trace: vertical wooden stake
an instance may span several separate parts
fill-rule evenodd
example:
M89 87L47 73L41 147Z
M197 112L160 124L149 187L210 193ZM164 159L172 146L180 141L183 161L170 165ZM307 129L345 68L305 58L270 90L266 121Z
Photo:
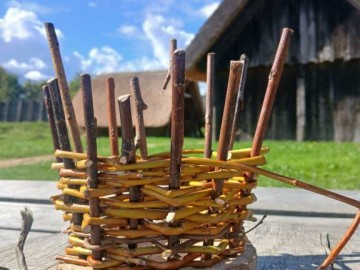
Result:
M266 132L276 94L282 73L286 58L293 31L293 30L284 27L281 37L277 50L273 64L269 75L267 88L266 91L262 107L257 125L253 141L251 152L251 156L255 156L259 155Z
M53 105L52 104L48 86L44 84L43 89L43 97L46 110L52 138L54 151L55 151L60 148L60 144L57 132L56 127L53 109ZM56 161L58 162L62 162L61 158L56 157Z
M118 102L119 108L121 125L122 139L122 146L120 162L123 163L136 163L136 157L134 141L134 136L132 120L130 99L130 95L123 95L118 98ZM139 186L129 187L130 202L138 202L140 198L140 190ZM138 219L130 219L129 224L129 229L137 229L138 225ZM136 248L136 244L129 244L129 248Z
M230 150L232 150L235 139L235 135L237 128L237 121L239 114L239 112L243 110L244 102L244 94L246 78L247 77L248 57L244 54L240 56L240 61L242 64L242 70L240 79L240 83L238 92L236 105L235 110L234 121L233 121L231 137L230 142Z
M73 107L66 77L61 57L58 40L55 31L54 25L51 23L45 23L45 27L54 68L56 76L58 79L61 93L61 97L64 109L66 119L74 146L74 150L77 152L83 152L83 150L78 127L75 114Z
M175 39L171 39L170 42L170 46L169 53L170 51L169 58L169 62L170 62L168 71L162 87L164 91L166 89L169 82L171 78L171 71L173 64L173 55L175 51L177 48L177 40Z
M80 84L81 90L83 94L83 100L84 116L86 137L87 153L87 184L88 188L98 188L97 163L97 153L96 130L96 123L94 114L91 82L91 78L89 74L84 74L80 76ZM100 226L91 225L91 245L101 245L101 230ZM89 198L90 214L91 217L100 217L100 213L99 198ZM93 258L97 260L101 260L101 252L97 251L92 251Z
M205 146L204 157L207 158L211 158L212 150L212 140L213 118L213 106L214 84L214 78L215 70L214 66L215 58L215 53L208 53L207 58L207 88L206 101L205 124Z
M228 83L227 87L225 104L222 121L220 132L219 142L218 146L217 155L217 159L222 161L227 160L230 144L230 140L232 131L232 127L234 120L235 111L237 95L239 87L240 82L240 78L242 70L242 63L239 61L230 61L230 69ZM222 192L223 185L224 179L217 179L213 181L213 192L212 197L216 198L220 196Z
M57 79L53 79L48 81L47 85L49 90L50 95L53 106L53 110L55 122L57 133L59 139L60 149L66 151L71 151L71 148L67 130L63 108L60 95L60 92ZM82 213L73 213L72 217L72 222L76 225L81 226L83 217ZM63 158L64 168L67 169L74 169L75 167L72 159L67 158ZM78 200L68 195L64 195L64 204L70 204ZM76 188L76 186L69 185L70 188Z
M145 128L144 122L143 111L147 109L147 105L144 102L142 98L141 93L138 77L135 76L130 80L130 84L135 102L136 112L136 119L135 128L136 132L135 141L135 147L140 149L140 155L142 160L147 160L148 157L147 146Z
M117 123L116 119L115 100L115 86L114 79L110 77L111 78L107 78L106 83L107 102L108 108L108 115L109 135L110 143L111 155L118 156L119 156L118 135Z
M179 49L174 52L173 59L173 65L171 69L172 87L172 101L171 124L171 139L170 162L170 170L169 189L180 189L181 166L184 135L184 103L185 81L185 51ZM179 243L179 238L175 236L170 236L168 240L169 249L176 247ZM177 226L177 222L173 222L169 226ZM170 207L170 212L174 211L176 208Z
M53 110L54 119L57 132L57 136L59 140L59 145L61 150L67 151L71 151L71 148L67 130L66 125L64 113L58 85L58 79L53 79L48 81L47 85L51 99ZM72 160L68 158L63 159L65 169L73 169L74 165Z

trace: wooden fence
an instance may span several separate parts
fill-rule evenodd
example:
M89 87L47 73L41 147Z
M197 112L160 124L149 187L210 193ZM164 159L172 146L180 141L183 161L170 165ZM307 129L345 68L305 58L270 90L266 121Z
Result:
M47 121L46 111L44 107L43 101L35 100L25 100L21 99L16 101L4 101L0 102L0 122L21 122L42 121Z

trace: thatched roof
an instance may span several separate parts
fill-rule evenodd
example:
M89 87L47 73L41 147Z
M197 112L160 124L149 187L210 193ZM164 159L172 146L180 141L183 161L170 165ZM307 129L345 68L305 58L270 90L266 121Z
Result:
M186 56L187 60L186 67L188 77L195 80L205 80L204 65L204 61L208 52L213 51L215 46L219 47L223 50L228 50L229 48L231 39L221 42L221 39L224 38L224 34L232 29L232 38L240 38L239 35L247 26L251 22L258 19L254 18L257 11L267 5L279 5L277 1L253 0L224 0L217 9L202 27L194 39L186 49ZM270 33L270 37L267 37L268 40L261 40L262 48L269 45L269 39L273 39L277 42L279 38L276 33ZM339 57L334 51L333 55L325 55L324 59L318 59L319 62L326 61L332 61L332 58L339 58L348 56L344 53ZM360 13L360 0L343 0L356 9L357 13ZM250 65L265 65L269 64L263 59L267 59L262 51L262 60L251 59ZM351 47L359 47L351 43L355 43L358 41L348 41L343 37L341 46L346 48ZM253 36L240 37L243 42L248 43L257 38ZM295 33L295 36L312 34L306 25L302 33ZM295 48L294 43L291 49L295 56L301 54L300 48ZM306 55L304 59L299 59L299 63L315 62ZM314 37L324 35L322 32L316 32ZM338 36L334 36L332 40L339 42ZM271 48L270 59L272 59L272 53L275 47ZM263 24L263 29L270 28ZM259 35L253 31L252 35ZM345 24L344 28L350 27ZM278 6L274 9L280 9ZM280 16L288 16L282 14ZM324 42L322 40L317 43ZM345 30L348 31L355 31L353 30Z
M130 80L133 76L137 76L139 80L143 101L148 105L148 109L144 111L144 121L146 127L155 128L166 126L170 122L171 104L171 89L170 84L164 92L162 89L162 85L167 72L168 71L156 71L152 72L142 72L120 73L102 75L92 78L92 84L94 111L98 128L103 128L108 127L107 102L105 86L107 77L113 77L115 82L115 97L127 94L131 94ZM201 105L201 100L199 90L197 83L188 81L186 88L186 97L191 97L194 104L196 104L196 108L194 108L199 115L199 119L202 119L204 114ZM84 127L84 117L81 91L79 91L73 99L73 103L78 124L80 127ZM134 103L132 99L132 113L133 123L135 123L135 112ZM118 106L116 101L116 114L118 125L119 127L120 125Z

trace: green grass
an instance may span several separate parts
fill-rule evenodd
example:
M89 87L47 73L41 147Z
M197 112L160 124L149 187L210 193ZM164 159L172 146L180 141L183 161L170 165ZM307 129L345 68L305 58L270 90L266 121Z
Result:
M360 175L360 145L353 143L313 142L271 141L267 141L263 144L270 147L271 151L266 156L268 163L263 168L320 186L331 189L360 189L360 181L357 176ZM49 129L47 123L0 123L0 160L5 159L52 154L52 146ZM0 169L0 179L20 179L55 180L57 176L56 172L50 170L50 166L51 162L43 162L32 165L27 165L10 168L4 168ZM169 151L170 147L170 142L169 138L157 137L148 137L148 146L150 154L158 152ZM108 138L102 137L98 137L98 155L109 155L109 143ZM203 139L185 138L184 148L203 148ZM289 186L268 178L259 177L259 186L272 186L289 187ZM251 142L235 143L235 149L247 147L251 147ZM216 149L216 143L213 148Z
M39 122L40 123L35 122L29 123L30 122L16 123L8 123L0 122L0 160L12 158L18 158L51 154L53 147L52 147L50 131L47 123Z

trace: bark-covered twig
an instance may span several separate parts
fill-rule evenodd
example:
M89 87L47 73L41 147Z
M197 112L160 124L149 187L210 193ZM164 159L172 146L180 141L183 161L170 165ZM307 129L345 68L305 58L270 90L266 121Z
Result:
M119 108L121 125L122 141L122 145L120 163L136 163L136 158L134 140L134 136L132 120L131 108L130 99L130 95L123 95L118 98L118 102ZM138 202L140 198L140 190L139 186L129 187L130 202ZM138 225L138 219L130 219L129 224L129 229L137 229ZM136 248L136 244L129 244L129 248Z
M288 28L284 28L281 37L277 50L273 64L269 75L267 88L266 91L262 107L257 125L252 145L251 156L255 156L259 155L266 132L272 109L278 87L281 78L287 55L289 46L293 32L294 31Z
M215 70L214 66L215 58L215 53L208 53L207 58L207 88L206 99L205 126L205 144L204 157L206 158L210 158L212 153L212 146L213 112L213 106L214 84Z
M230 140L232 131L232 127L234 119L235 110L237 93L239 88L241 71L242 69L242 63L239 61L230 61L230 68L228 84L227 88L225 104L220 133L218 148L217 153L217 159L223 161L227 160L230 144ZM217 179L213 181L213 192L212 197L216 198L220 196L222 192L223 185L224 179Z
M107 98L108 112L109 134L110 145L111 153L112 155L117 156L119 155L118 134L118 131L116 117L115 102L116 104L115 95L115 87L114 78L110 77L106 79L106 88Z
M172 101L171 124L171 139L170 162L170 170L169 189L180 189L181 164L184 136L184 104L185 82L185 50L175 50L173 57L173 64L171 72L172 82ZM170 250L179 244L179 239L175 236L170 236L168 242ZM173 222L170 226L177 226L177 222ZM171 212L175 210L172 206L169 210Z
M67 122L69 127L70 135L72 139L74 146L74 150L77 152L83 152L82 144L74 110L72 103L69 89L64 68L63 65L61 56L57 37L53 23L45 23L45 28L47 36L49 47L56 76L58 79L61 93L61 97Z
M136 117L135 128L136 132L135 141L135 147L140 149L140 153L141 159L146 160L147 160L148 156L146 137L145 126L144 122L143 111L147 109L147 105L144 102L142 98L141 93L139 81L138 77L134 76L130 81L130 84L132 91L135 103L136 113Z
M56 128L54 115L53 108L50 95L48 86L44 84L43 89L43 97L46 110L52 138L54 152L58 149L60 149L60 145L58 136ZM56 157L56 162L62 162L61 158Z
M94 114L92 92L91 82L91 78L89 74L83 74L80 78L80 86L83 96L83 101L84 115L86 138L87 152L87 184L88 188L98 188L97 165L97 154L96 131L96 123ZM100 213L99 198L89 198L90 216L96 218L100 217ZM101 245L101 231L100 226L91 226L91 245ZM101 251L92 251L92 255L94 259L101 260Z
M232 150L235 139L235 135L237 128L237 124L239 113L239 112L243 110L244 102L244 96L245 84L247 75L248 61L248 57L244 54L240 56L240 61L242 64L242 70L240 79L240 83L238 92L236 105L235 110L234 121L233 121L231 137L230 144L230 148L228 149Z
M165 90L166 89L169 82L171 78L171 71L173 64L173 55L175 51L177 48L177 40L175 39L171 39L170 42L170 46L169 53L170 51L169 58L169 68L163 84L163 90Z
M25 257L23 252L24 246L28 233L30 232L33 221L33 214L31 210L28 206L25 206L23 210L21 210L22 221L22 225L19 239L16 248L15 247L18 265L20 269L21 270L26 270L28 269L26 263Z

